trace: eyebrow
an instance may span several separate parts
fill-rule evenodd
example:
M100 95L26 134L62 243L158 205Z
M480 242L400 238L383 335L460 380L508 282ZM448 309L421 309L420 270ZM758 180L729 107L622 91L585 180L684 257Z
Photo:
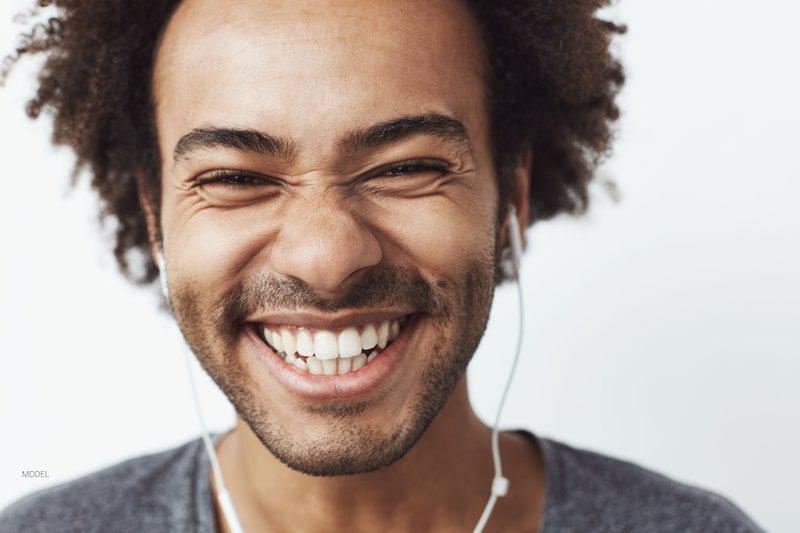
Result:
M439 137L463 145L466 149L471 149L471 143L466 128L462 122L454 117L438 113L429 113L421 115L406 116L379 123L362 130L349 133L339 141L339 148L344 154L351 155L358 152L399 141L417 135L427 135Z
M298 152L296 145L289 139L274 136L252 129L226 128L206 126L194 129L182 137L176 145L173 154L173 159L175 163L196 151L220 147L267 156L277 157L288 160L294 159Z
M430 135L463 145L466 149L471 150L471 142L465 126L461 121L454 117L438 113L405 116L381 122L361 130L349 132L338 141L338 148L344 155L352 155L359 152L392 143L418 135ZM277 157L290 161L298 156L299 151L295 142L291 139L274 136L258 130L208 126L203 126L192 130L180 138L173 152L173 159L176 163L196 151L221 147L266 156Z

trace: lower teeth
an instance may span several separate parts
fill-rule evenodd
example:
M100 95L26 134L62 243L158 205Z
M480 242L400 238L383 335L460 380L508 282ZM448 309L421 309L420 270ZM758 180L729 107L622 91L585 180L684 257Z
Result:
M355 357L347 358L339 358L322 360L312 356L307 357L297 354L288 355L282 351L277 354L286 362L294 366L299 370L314 374L335 375L340 375L358 370L367 364L372 362L381 352L377 350L372 350L368 353L365 351Z

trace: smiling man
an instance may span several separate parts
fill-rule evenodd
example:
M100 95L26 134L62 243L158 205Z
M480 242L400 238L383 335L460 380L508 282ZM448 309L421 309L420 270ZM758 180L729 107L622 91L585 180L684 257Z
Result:
M222 475L245 531L472 531L483 511L493 478L489 428L475 416L468 401L465 371L486 327L495 286L505 278L500 259L509 243L511 205L525 224L584 209L594 165L607 149L623 70L608 52L610 38L621 29L593 17L599 1L351 1L194 0L174 1L57 1L58 16L25 37L17 55L48 53L29 113L52 112L55 142L72 146L118 225L116 255L125 274L147 283L161 275L173 313L193 353L237 409L236 428L214 439ZM505 432L499 440L510 489L493 510L486 531L757 531L757 527L723 498L672 481L638 467L521 432ZM229 531L229 525L200 440L161 454L139 458L21 500L0 515L2 531ZM133 259L142 251L143 269Z

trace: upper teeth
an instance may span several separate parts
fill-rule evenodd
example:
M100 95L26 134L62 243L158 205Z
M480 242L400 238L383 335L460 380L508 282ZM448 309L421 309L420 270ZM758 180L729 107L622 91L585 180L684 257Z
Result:
M369 351L375 348L384 349L390 341L394 340L399 334L401 322L405 323L407 317L366 324L359 329L353 326L346 327L340 330L315 329L291 326L263 326L263 336L265 340L276 352L284 354L288 357L297 354L306 357L314 356L321 361L339 358L345 359L360 356L364 350Z

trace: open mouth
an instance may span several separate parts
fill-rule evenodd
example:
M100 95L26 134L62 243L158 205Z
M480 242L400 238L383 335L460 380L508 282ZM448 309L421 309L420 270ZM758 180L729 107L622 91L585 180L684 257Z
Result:
M341 375L358 371L373 362L394 341L409 322L413 315L408 315L392 319L334 329L326 329L268 324L257 324L256 329L260 338L287 364L301 371L316 375Z

